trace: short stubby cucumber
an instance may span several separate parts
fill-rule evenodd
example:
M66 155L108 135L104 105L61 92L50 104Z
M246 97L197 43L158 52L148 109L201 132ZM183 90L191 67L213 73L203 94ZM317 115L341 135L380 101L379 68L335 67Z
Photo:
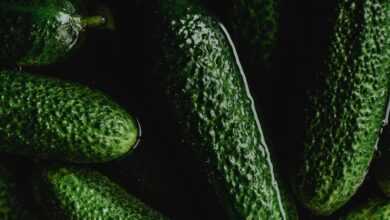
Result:
M365 177L374 154L384 118L389 90L390 64L390 2L386 0L343 0L338 2L333 21L334 21L332 35L327 55L322 67L318 68L318 85L314 91L309 92L309 100L304 108L305 120L305 134L303 159L299 165L299 170L294 179L296 191L299 198L313 213L320 215L328 215L342 206L351 198L363 181Z
M104 162L118 158L129 152L137 142L139 130L137 121L118 105L105 95L99 92L80 85L26 73L5 70L0 72L0 151L34 158L66 161L79 163Z
M15 179L9 170L5 166L0 165L0 219L9 220L24 220L35 219L31 213L24 207L23 203L17 195L18 191L16 185Z
M284 207L284 198L279 190L280 185L275 178L274 170L250 92L233 44L224 26L206 12L196 0L165 0L158 3L151 11L155 12L153 16L156 25L155 38L160 52L156 52L156 69L154 73L160 84L175 118L175 123L181 134L178 138L186 145L190 147L205 167L211 183L215 188L231 219L287 219L289 210Z
M374 198L376 199L371 199L365 204L361 206L356 208L346 215L340 218L340 220L385 220L390 219L390 200L381 198Z
M55 0L0 0L0 45L2 45L0 51L0 64L35 65L45 65L55 63L64 59L79 45L80 40L85 32L86 28L93 26L104 26L106 23L106 18L102 16L84 16L81 7L83 0L65 0L61 1Z
M127 220L160 220L167 219L157 212L153 210L131 195L130 195L123 189L108 178L96 171L82 168L55 166L49 166L49 168L45 168L34 177L34 193L38 202L45 211L50 219L63 220L89 220L104 219Z

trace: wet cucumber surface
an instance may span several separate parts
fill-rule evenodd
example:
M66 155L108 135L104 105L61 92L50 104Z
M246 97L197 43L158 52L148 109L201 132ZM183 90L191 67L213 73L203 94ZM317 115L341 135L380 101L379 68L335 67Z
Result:
M175 1L160 2L156 7L156 22L162 20L161 24L156 24L156 34L165 33L161 36L156 36L156 44L162 45L154 51L161 52L161 56L155 56L157 65L152 79L161 83L160 87L165 94L178 126L183 132L178 133L184 147L189 147L205 166L211 183L216 189L231 219L255 219L259 218L278 219L287 219L288 211L284 206L284 200L279 189L281 185L276 180L274 172L277 172L272 165L271 158L254 105L243 71L233 44L225 27L212 17L207 15L207 11L195 1Z
M98 89L111 96L114 100L138 118L142 123L143 139L135 151L124 159L96 167L109 176L115 176L130 193L173 219L223 219L227 218L214 193L204 181L204 173L198 172L199 168L189 159L193 155L183 149L182 144L171 141L174 128L170 126L174 117L165 110L165 105L160 101L162 97L156 90L155 83L149 81L143 72L148 72L151 65L149 61L151 55L144 52L148 44L148 37L136 33L140 30L147 30L148 18L143 16L143 10L130 9L133 13L129 13L128 2L118 1L102 1L111 7L117 22L117 32L109 33L99 30L91 30L98 38L86 41L84 46L73 54L73 58L47 67L25 67L24 71L32 72L80 83ZM302 111L305 95L303 91L312 84L312 72L305 69L315 65L314 58L321 54L324 49L321 42L326 40L327 18L332 8L333 1L325 2L293 1L281 1L281 18L280 37L281 43L278 47L281 61L280 69L270 75L251 77L248 81L249 87L256 88L256 82L270 80L272 92L267 93L272 97L269 102L272 107L264 117L263 129L266 137L272 136L269 140L269 145L278 149L278 157L284 171L289 170L299 151L302 127ZM370 175L367 180L352 199L350 203L361 200L373 190L377 190L377 186ZM326 219L333 220L339 213L329 217L320 217L314 216L297 202L301 219ZM223 8L223 1L210 1L210 4ZM254 99L257 106L261 110L260 100ZM20 162L21 167L30 165ZM217 11L213 5L210 11ZM161 189L152 185L157 184Z

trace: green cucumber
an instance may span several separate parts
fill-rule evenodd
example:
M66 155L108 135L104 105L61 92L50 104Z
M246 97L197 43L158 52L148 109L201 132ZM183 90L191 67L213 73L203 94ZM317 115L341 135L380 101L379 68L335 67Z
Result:
M64 0L60 1L56 0L23 0L19 1L15 0L0 0L0 44L2 45L0 51L0 63L5 64L30 65L44 65L56 63L67 57L78 45L83 37L85 31L88 27L105 26L107 22L105 17L99 15L95 16L84 16L82 9L83 0Z
M31 158L57 160L81 163L93 163L109 161L121 157L132 149L138 139L138 125L135 119L109 98L99 92L80 85L25 73L5 70L0 72L0 151L14 154L27 156Z
M197 156L200 162L205 165L207 173L231 219L287 219L289 210L284 206L285 200L279 189L280 185L275 178L274 171L269 151L265 141L250 92L233 44L224 26L208 14L197 1L187 0L167 0L158 2L156 8L148 9L154 12L153 21L156 28L154 35L158 49L156 59L155 76L163 91L175 118L175 123L179 129L181 134L178 138L186 145L190 147Z
M159 213L153 210L134 197L130 195L123 189L108 178L96 171L80 168L56 166L49 166L49 168L44 168L34 179L34 192L38 202L46 212L50 219L66 220L70 219L75 220L89 220L104 219L127 220L160 220L167 219Z
M386 0L343 0L338 2L333 19L334 23L327 55L322 67L317 68L318 84L315 90L310 92L309 99L305 107L305 130L303 159L299 165L298 172L294 179L294 186L300 200L314 213L318 215L329 215L342 206L349 200L363 182L374 154L384 118L389 90L390 68L390 2Z

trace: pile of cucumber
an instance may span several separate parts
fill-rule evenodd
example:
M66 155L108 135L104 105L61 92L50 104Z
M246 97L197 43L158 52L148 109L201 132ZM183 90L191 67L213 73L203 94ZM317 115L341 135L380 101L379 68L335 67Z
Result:
M389 110L388 105L390 90L390 0L337 0L328 19L330 30L327 42L325 55L311 58L318 64L311 71L316 84L306 91L307 100L304 104L303 139L297 144L292 141L290 146L275 146L278 141L272 141L264 123L266 95L256 95L261 90L252 85L270 87L267 82L247 83L260 75L271 74L277 69L281 34L285 34L280 25L282 0L225 0L222 8L216 9L211 2L199 0L169 0L135 1L133 6L144 14L147 33L143 52L147 58L147 68L137 73L153 88L160 106L148 106L165 114L151 116L153 123L138 121L126 108L104 93L80 84L26 70L36 70L72 59L72 55L89 40L88 31L92 29L108 29L114 32L114 14L96 2L83 0L0 0L0 158L7 158L0 161L0 219L127 220L180 219L184 217L154 203L148 198L142 198L128 190L127 183L144 184L150 195L176 198L173 191L159 194L159 182L169 184L169 174L146 172L151 179L157 179L155 185L135 179L120 180L107 174L125 172L115 162L143 156L135 148L141 148L150 136L141 137L141 126L154 127L157 133L166 134L165 128L170 128L169 137L163 135L154 137L163 143L175 143L188 150L192 162L197 163L211 194L215 194L216 200L207 202L220 204L223 218L235 220L358 219L382 220L390 219L390 170L386 169L390 161L390 128L386 127ZM374 177L378 191L354 202L368 174ZM18 176L18 169L8 162L12 159L29 161L32 167L25 170L23 181ZM289 161L281 161L285 152L290 152ZM163 198L165 203L170 203L172 198ZM179 157L187 157L171 149ZM161 156L149 154L149 158Z

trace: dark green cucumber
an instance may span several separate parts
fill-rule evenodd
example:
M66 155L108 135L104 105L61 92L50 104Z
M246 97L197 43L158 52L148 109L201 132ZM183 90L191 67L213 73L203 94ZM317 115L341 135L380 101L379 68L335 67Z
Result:
M310 96L305 108L305 132L303 160L295 180L295 186L299 199L317 215L329 215L347 202L360 186L364 179L373 156L384 119L389 89L390 65L390 2L386 0L343 0L338 2L335 12L332 35L327 56L322 67L317 69L318 83L317 88L310 92Z
M206 12L196 1L188 0L165 0L158 3L155 9L149 9L155 12L153 21L157 27L155 38L160 46L156 62L157 66L155 74L162 87L181 133L180 139L185 145L190 146L201 162L205 164L210 181L215 187L231 219L287 219L289 210L284 207L284 201L279 190L280 186L274 175L274 170L270 156L250 93L233 44L224 26Z
M25 73L9 71L0 71L0 151L27 156L33 158L67 161L80 163L99 162L105 162L118 158L130 151L137 142L138 134L138 124L129 114L107 97L101 93L79 85Z
M343 217L340 218L340 220L385 220L390 219L390 200L386 199L378 198L374 198L376 199L371 199L365 204L361 206L356 208L349 213Z
M0 63L6 64L31 65L45 65L55 63L62 60L68 56L73 49L77 46L87 27L96 26L103 26L107 23L103 16L94 16L84 17L81 10L83 0L65 0L61 1L55 0L0 0L0 44L2 45L0 51Z
M21 200L20 196L17 196L18 192L16 185L15 177L11 173L8 169L0 165L0 219L7 220L23 220L36 219L33 214L28 211Z
M66 220L70 219L75 220L114 219L117 220L150 220L167 219L160 214L147 206L134 197L130 195L123 189L98 172L93 170L62 167L58 166L51 166L45 169L34 178L34 191L38 202L46 212L50 219Z

